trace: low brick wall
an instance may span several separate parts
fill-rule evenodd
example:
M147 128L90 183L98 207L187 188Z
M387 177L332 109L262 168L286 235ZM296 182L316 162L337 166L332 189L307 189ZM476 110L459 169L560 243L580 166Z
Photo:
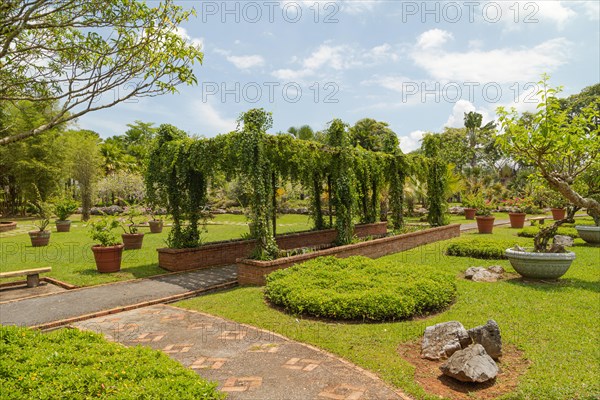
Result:
M372 258L376 258L395 253L405 251L423 245L460 236L460 224L447 225L449 226L438 227L410 233L377 239L359 243L335 247L310 253L283 258L271 261L261 261L246 259L237 260L238 272L238 284L243 285L265 285L265 276L276 270L282 269L320 256L335 256L341 258L360 255Z
M17 223L13 221L4 221L0 222L0 232L5 232L16 229L17 227Z
M159 266L170 271L180 271L224 265L234 264L239 259L249 257L255 246L255 240L237 240L233 241L209 244L197 248L189 249L172 249L168 248L158 249ZM335 229L327 229L327 230L303 232L277 236L276 240L280 249L287 250L298 248L327 245L335 241L337 234ZM355 225L355 233L358 237L377 236L385 235L387 231L387 222L380 223Z

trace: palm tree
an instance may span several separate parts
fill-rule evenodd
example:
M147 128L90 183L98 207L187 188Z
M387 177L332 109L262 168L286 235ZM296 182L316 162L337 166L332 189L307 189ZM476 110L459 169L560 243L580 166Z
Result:
M495 128L495 124L492 120L482 127L483 115L476 112L472 111L468 113L464 113L464 125L467 131L467 139L472 152L472 155L470 163L471 168L475 167L477 163L477 154L476 150L477 146L484 136L492 132Z

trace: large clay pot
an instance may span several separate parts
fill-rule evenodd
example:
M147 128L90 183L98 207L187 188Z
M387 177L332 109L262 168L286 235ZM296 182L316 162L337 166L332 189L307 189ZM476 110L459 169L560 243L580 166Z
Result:
M491 234L493 230L495 217L493 216L477 216L476 219L478 230L480 234Z
M57 232L68 232L70 231L71 221L69 220L58 220L55 222L56 226Z
M520 229L524 227L525 220L526 216L526 213L509 213L509 217L511 226L511 228L516 228Z
M123 233L122 236L124 248L124 250L126 250L141 249L143 241L144 235L143 233L127 234Z
M575 253L571 252L565 253L537 253L526 251L519 251L511 249L507 249L505 253L513 268L523 277L535 279L557 279L566 273L575 258Z
M31 241L32 246L35 247L47 246L49 243L51 232L49 231L43 230L45 231L30 231L29 234Z
M566 210L563 208L551 208L552 215L554 220L561 220L565 218Z
M163 229L163 221L161 220L152 220L148 222L150 228L150 232L153 233L161 233Z
M98 272L105 273L117 272L120 271L121 262L124 245L109 246L105 247L97 245L91 247L94 255Z
M470 220L475 220L476 208L464 208L465 218L465 219Z
M586 225L576 225L575 227L577 230L579 237L589 244L600 244L600 226Z

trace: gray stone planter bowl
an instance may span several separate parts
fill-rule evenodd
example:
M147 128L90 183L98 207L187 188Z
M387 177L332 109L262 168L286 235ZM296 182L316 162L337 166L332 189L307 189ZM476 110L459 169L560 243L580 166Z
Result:
M588 243L593 244L600 244L600 226L588 225L578 225L574 227L576 228L581 239Z
M562 253L538 253L518 251L512 249L508 249L504 252L513 267L522 277L537 279L557 279L566 273L576 256L574 252Z

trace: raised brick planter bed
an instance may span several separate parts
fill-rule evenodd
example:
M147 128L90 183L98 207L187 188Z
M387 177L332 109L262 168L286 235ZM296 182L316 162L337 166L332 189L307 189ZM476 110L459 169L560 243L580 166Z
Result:
M158 249L159 261L159 266L170 271L180 271L224 265L235 264L238 259L249 257L255 247L255 240L236 240L227 242L213 243L190 249L172 249L168 248ZM276 240L280 249L287 250L306 247L329 245L335 241L337 233L335 229L312 231L277 236ZM377 236L385 235L387 231L387 221L373 224L355 225L355 233L358 237Z
M446 226L428 229L421 231L376 239L359 243L335 247L310 253L277 259L272 261L261 261L246 259L239 259L237 263L238 269L238 284L243 285L265 285L265 276L276 270L282 269L310 259L322 256L334 256L342 258L358 255L375 258L411 249L418 246L460 236L460 223Z
M16 229L17 227L17 222L11 221L0 221L0 232L5 232Z

